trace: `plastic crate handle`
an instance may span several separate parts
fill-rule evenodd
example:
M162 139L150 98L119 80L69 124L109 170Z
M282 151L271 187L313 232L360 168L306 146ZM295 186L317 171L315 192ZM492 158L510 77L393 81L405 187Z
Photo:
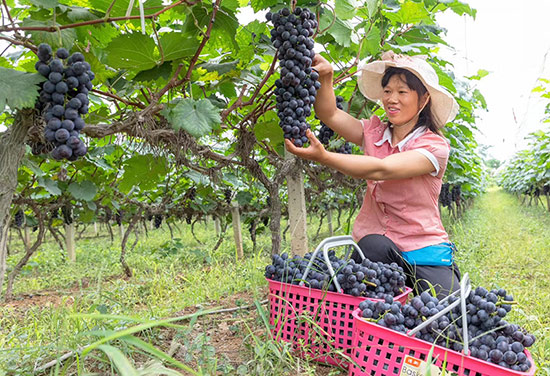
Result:
M460 282L460 289L454 292L439 302L443 302L447 300L452 296L459 294L459 299L448 306L413 329L406 333L408 336L412 336L451 310L459 304L461 304L462 318L462 326L463 352L465 355L469 355L468 344L469 340L468 335L467 312L466 307L466 299L471 291L471 285L468 273L465 273Z
M328 253L329 249L341 246L353 246L357 251L362 260L366 258L359 246L354 242L353 238L349 235L344 235L342 236L335 236L324 239L317 247L313 253L305 270L302 279L299 284L300 286L304 286L304 282L310 270L314 260L319 252L322 248L324 261L329 271L332 280L338 292L342 294L343 290L335 277L336 277L335 273L329 258ZM346 254L346 258L349 253Z

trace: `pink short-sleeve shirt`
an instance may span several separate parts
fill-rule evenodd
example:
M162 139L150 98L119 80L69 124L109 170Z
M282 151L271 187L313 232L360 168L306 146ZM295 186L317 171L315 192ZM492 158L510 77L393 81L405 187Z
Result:
M387 236L403 251L409 251L440 243L450 241L441 221L438 206L438 200L444 174L449 156L450 148L448 141L443 137L436 134L424 127L416 129L397 145L391 146L391 131L376 115L368 120L362 120L363 128L363 146L364 154L382 159L392 154L412 150L418 151L427 157L435 167L435 171L429 174L405 179L381 181L367 180L367 189L361 209L354 223L352 236L357 241L369 234L379 234Z

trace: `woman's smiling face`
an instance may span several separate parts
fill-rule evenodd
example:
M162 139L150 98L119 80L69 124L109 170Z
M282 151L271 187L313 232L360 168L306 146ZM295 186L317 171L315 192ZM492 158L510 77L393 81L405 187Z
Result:
M394 74L389 80L383 91L382 102L389 121L392 124L399 126L407 123L417 116L424 103L419 103L418 93L408 86L404 75Z

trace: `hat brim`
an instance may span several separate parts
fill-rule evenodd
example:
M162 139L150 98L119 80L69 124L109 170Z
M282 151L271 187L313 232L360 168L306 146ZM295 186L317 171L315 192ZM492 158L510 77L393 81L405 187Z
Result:
M362 94L369 99L375 101L381 101L383 95L382 78L385 72L388 67L395 67L409 70L419 78L429 92L431 99L431 111L438 127L441 128L454 119L458 113L459 107L456 101L450 93L439 85L427 84L420 73L413 68L399 64L393 61L375 61L364 66L359 69L360 75L358 79L358 85Z

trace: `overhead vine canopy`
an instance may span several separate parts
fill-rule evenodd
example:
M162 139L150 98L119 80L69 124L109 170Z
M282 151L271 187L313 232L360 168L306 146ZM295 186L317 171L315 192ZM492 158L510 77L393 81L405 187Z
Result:
M306 7L316 14L315 50L335 64L335 91L344 98L343 108L355 116L364 118L381 112L377 104L366 100L358 90L355 75L359 61L377 59L386 50L412 54L424 54L437 71L442 85L454 94L461 108L459 117L445 130L453 148L448 170L448 180L463 185L465 194L474 195L481 191L481 163L475 153L475 108L485 108L483 96L464 79L455 78L450 64L437 56L438 49L445 44L444 30L436 21L436 14L447 10L475 17L475 11L461 1L376 1L298 2L218 0L213 2L149 0L142 3L126 0L30 0L20 1L6 0L3 7L4 23L0 28L0 37L7 45L0 59L0 104L5 110L0 119L9 129L14 127L15 111L34 106L38 95L39 76L35 71L37 45L41 43L82 53L95 75L84 132L89 148L88 156L72 163L54 161L46 155L27 154L20 169L15 203L22 204L31 200L49 205L64 201L76 203L83 220L92 220L100 215L100 208L116 209L130 204L135 211L163 212L185 217L227 212L223 190L230 187L240 204L256 211L265 206L267 196L273 219L281 218L285 197L280 188L286 176L299 165L309 176L307 189L318 198L309 204L313 208L321 202L334 200L334 191L353 197L357 182L325 168L284 158L283 135L275 109L274 82L278 78L277 53L270 40L270 27L262 15L289 5ZM44 121L35 111L26 137L30 147L42 142ZM257 13L252 22L240 17L244 7ZM319 122L312 116L307 120L314 130L318 130ZM187 192L193 186L197 196L190 200ZM271 221L271 231L278 234L279 225Z

